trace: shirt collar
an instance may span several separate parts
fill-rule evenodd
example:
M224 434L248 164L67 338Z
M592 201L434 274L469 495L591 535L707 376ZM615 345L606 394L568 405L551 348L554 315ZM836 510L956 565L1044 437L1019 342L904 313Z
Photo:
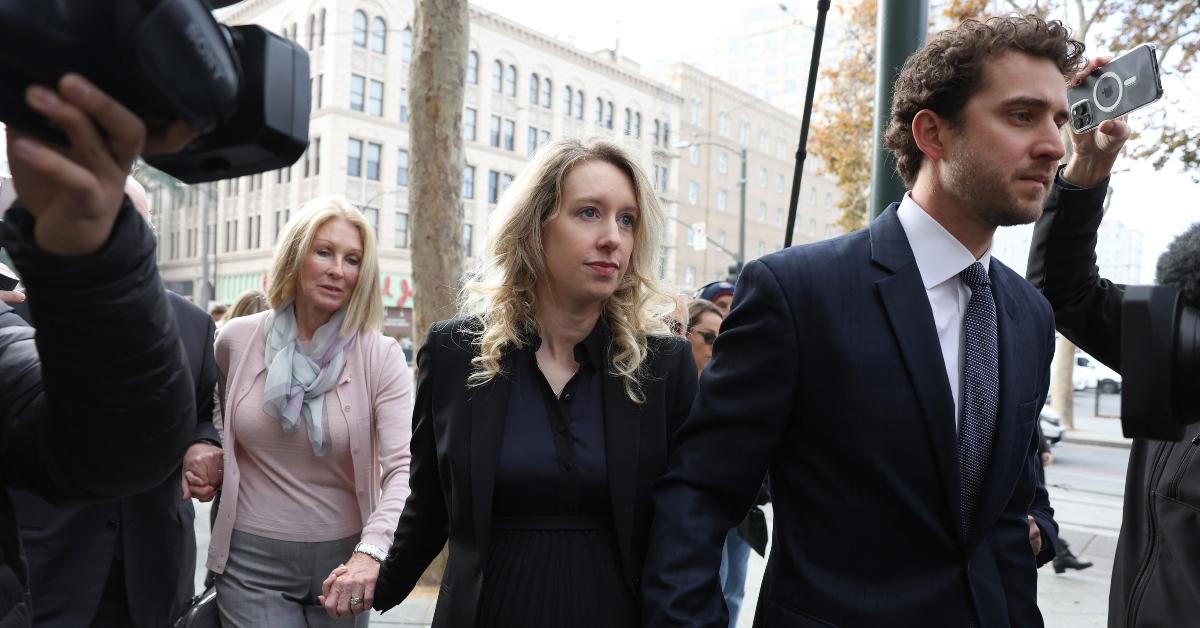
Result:
M574 346L574 358L579 365L588 364L593 370L602 371L606 347L611 335L609 323L605 314L601 314L593 328L585 338ZM542 340L532 326L527 332L529 339L527 350L531 356L537 352L541 344Z
M910 245L924 285L927 290L941 284L954 277L974 262L979 261L986 271L990 271L991 245L977 261L969 250L931 216L911 197L911 193L906 193L897 211L897 215Z

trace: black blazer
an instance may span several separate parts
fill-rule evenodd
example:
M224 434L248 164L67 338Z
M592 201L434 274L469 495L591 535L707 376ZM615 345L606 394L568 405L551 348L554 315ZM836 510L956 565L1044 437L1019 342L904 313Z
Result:
M502 376L478 388L467 388L466 381L473 368L470 360L479 354L466 332L478 324L477 319L457 319L435 323L419 353L410 474L411 490L395 532L394 542L376 583L374 608L387 611L406 598L429 563L449 540L449 556L433 621L434 628L474 628L483 578L487 578L487 560L496 469L509 392L509 382ZM665 470L671 436L688 413L695 392L696 370L689 346L679 337L651 337L643 382L645 404L636 404L626 396L621 378L606 374L603 379L605 444L614 527L624 572L632 591L638 591L652 512L650 497L651 485ZM511 365L511 354L504 359Z
M989 268L999 318L1000 402L988 474L965 542L960 530L954 405L926 292L907 239L893 206L865 231L768 255L746 265L691 413L678 434L669 469L654 494L656 512L643 578L645 626L727 626L717 575L724 533L744 516L769 468L774 509L774 539L754 623L761 628L812 626L966 627L973 622L982 628L1043 625L1036 603L1036 562L1029 544L1026 515L1035 496L1036 422L1047 389L1054 334L1050 308L1040 294L996 259Z
M52 504L28 490L13 489L9 491L20 515L20 531L31 573L30 583L35 622L38 626L71 628L90 625L97 609L118 543L121 547L130 612L136 627L159 628L174 620L192 595L196 556L193 504L182 500L179 468L155 488L128 498L80 506ZM219 445L220 438L211 421L217 369L213 357L214 324L207 312L176 294L167 291L194 386L197 410L192 441L207 440Z

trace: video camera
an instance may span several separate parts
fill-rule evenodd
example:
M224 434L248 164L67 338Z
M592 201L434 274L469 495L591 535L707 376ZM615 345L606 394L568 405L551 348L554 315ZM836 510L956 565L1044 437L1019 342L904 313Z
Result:
M1157 267L1157 286L1126 286L1122 303L1121 338L1122 403L1122 427L1126 436L1179 441L1186 425L1200 421L1200 396L1193 387L1200 379L1200 277L1200 222L1175 239L1160 258Z
M302 155L307 145L310 107L308 54L297 44L254 24L228 27L217 22L211 12L241 0L5 0L0 3L0 121L55 143L66 144L66 138L25 105L24 92L31 83L55 85L64 73L77 71L139 116L151 131L179 118L185 121L201 135L178 153L147 158L149 164L185 182L197 183L258 173L291 165Z

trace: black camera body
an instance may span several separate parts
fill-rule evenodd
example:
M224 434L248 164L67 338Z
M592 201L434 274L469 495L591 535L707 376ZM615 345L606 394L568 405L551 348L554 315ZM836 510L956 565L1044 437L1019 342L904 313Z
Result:
M66 138L25 105L24 92L31 83L53 85L67 72L79 72L140 117L152 131L178 118L188 122L201 136L179 152L146 159L152 165L185 182L197 183L252 174L293 165L307 147L310 106L308 54L297 44L255 25L229 27L219 24L211 14L212 8L233 3L198 0L5 0L0 3L0 121L55 143L66 144Z
M1122 380L1121 418L1124 436L1177 441L1183 437L1185 425L1200 421L1200 392L1195 387L1200 380L1200 311L1186 304L1176 287L1137 285L1126 287L1122 304L1121 363Z

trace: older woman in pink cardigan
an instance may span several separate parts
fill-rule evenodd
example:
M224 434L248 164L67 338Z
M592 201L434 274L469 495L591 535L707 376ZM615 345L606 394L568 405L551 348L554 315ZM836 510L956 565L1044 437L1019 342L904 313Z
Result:
M381 334L382 313L374 232L359 211L341 200L319 199L308 204L286 227L275 252L268 294L271 310L228 322L216 342L219 381L218 392L223 410L224 465L222 495L209 549L208 566L215 574L222 625L229 627L366 626L376 577L407 495L412 406L412 377L398 342ZM334 578L330 600L322 598L322 582ZM321 604L332 603L329 615Z

